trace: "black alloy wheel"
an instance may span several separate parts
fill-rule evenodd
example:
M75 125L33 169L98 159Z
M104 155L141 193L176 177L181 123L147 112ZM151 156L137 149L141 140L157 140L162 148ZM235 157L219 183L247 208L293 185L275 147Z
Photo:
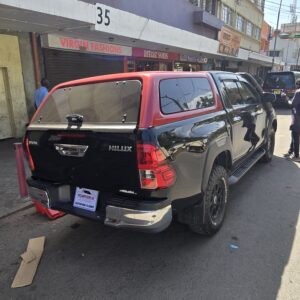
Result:
M266 152L262 158L262 161L267 163L271 161L272 160L275 146L275 132L273 128L269 130L268 135L266 139L266 140L264 148Z
M209 211L212 224L216 226L223 220L223 216L225 212L224 207L225 209L226 201L226 185L225 180L224 178L220 178L218 182L215 185L212 192Z
M195 205L194 212L194 218L191 219L194 220L188 224L191 230L202 235L210 236L216 233L221 227L225 218L228 195L228 177L227 172L223 166L215 165L212 170L209 179L207 187L203 195L203 200L204 217L200 221L197 217L197 211Z

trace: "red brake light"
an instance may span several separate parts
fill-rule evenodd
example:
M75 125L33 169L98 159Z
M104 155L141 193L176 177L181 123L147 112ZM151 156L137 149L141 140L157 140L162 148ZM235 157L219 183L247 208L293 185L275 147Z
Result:
M155 146L148 144L138 144L137 147L138 165L141 187L141 188L146 189L156 189L160 188L162 189L166 188L170 186L174 183L176 179L176 175L175 171L168 163L165 155L162 150Z
M30 152L29 143L28 137L26 136L24 140L23 147L24 145L25 154L29 164L29 166L32 172L35 168L33 160Z

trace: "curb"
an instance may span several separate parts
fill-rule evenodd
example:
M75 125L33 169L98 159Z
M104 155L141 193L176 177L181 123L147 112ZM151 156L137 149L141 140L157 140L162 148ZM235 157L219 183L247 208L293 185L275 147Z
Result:
M30 208L34 206L34 204L30 201L32 200L28 201L28 203L25 203L19 206L17 207L19 208L13 209L10 211L2 215L0 215L0 220L1 220L12 215L21 211L23 211Z

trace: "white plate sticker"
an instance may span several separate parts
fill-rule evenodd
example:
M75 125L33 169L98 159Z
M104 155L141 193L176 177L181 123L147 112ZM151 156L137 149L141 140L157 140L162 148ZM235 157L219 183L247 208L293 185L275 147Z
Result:
M76 190L73 206L79 208L90 211L95 211L97 206L98 196L99 192L94 190L83 188L81 188L77 187Z

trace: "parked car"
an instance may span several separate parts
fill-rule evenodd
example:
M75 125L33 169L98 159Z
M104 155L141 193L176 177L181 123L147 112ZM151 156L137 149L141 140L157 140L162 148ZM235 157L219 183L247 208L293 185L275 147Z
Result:
M147 72L118 74L95 77L63 83L54 88L40 106L29 125L24 140L24 146L33 175L27 180L31 197L47 207L86 218L103 222L107 225L119 228L128 228L150 232L158 232L167 229L174 217L197 233L211 235L217 232L224 221L228 198L229 185L238 182L258 160L271 161L273 154L277 121L273 107L266 105L275 98L273 94L259 92L240 74L216 71L195 73L185 72Z
M288 107L290 106L290 101L293 97L295 93L296 89L296 85L295 84L296 80L300 78L300 72L292 71L284 71L282 72L271 72L267 74L265 80L263 84L263 90L267 92L271 92L275 94L276 98L274 105L280 106L281 105Z

